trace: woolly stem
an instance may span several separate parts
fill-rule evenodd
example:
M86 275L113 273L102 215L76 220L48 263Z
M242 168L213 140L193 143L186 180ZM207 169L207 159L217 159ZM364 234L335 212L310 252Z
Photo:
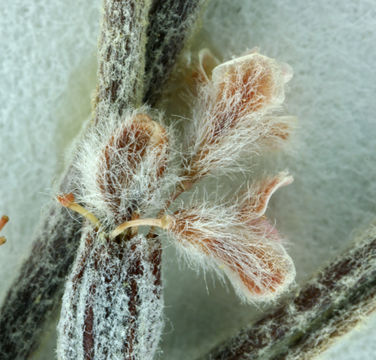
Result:
M147 91L145 92L144 101L152 105L157 102L163 89L163 86L168 79L179 55L188 42L193 32L192 30L200 13L204 7L208 0L153 0L153 4L150 13L150 24L147 33L148 35L145 78Z
M24 359L36 348L46 320L50 318L51 312L58 308L63 288L69 268L74 258L79 243L82 218L74 217L53 200L47 208L40 222L39 229L33 237L33 247L30 255L25 261L16 280L10 287L1 308L0 315L0 357L5 360ZM96 100L96 110L95 114L96 122L106 121L105 115L112 111L120 112L128 106L136 106L132 101L138 102L142 96L141 93L144 61L140 56L144 56L145 51L137 40L133 46L124 46L123 41L107 42L108 35L101 35L101 40L99 61L100 65L98 73L98 90ZM121 12L117 26L131 24L138 24L133 29L131 36L144 39L146 31L146 17L147 7L140 11L141 2L133 1L138 7L130 7L129 13ZM129 58L133 60L138 59L134 64L138 69L132 71L133 77L129 78L125 71L116 72L116 77L112 77L111 69L116 70L116 65ZM105 0L105 26L106 30L115 25L110 11L113 7L128 4L129 2ZM64 193L71 189L71 180L74 175L74 170L71 166L67 171L60 184L60 191ZM119 52L114 48L115 44L126 50ZM113 65L105 65L110 59ZM118 40L128 38L122 35ZM125 82L132 85L124 87ZM137 55L130 54L137 50ZM159 255L150 258L158 259ZM136 88L137 96L133 95ZM120 58L115 59L118 53ZM158 274L158 270L153 271Z
M146 54L148 64L146 76L150 80L143 86L145 31L147 20L145 13L149 10L143 1L131 1L105 0L105 18L102 25L108 32L101 34L98 77L98 87L95 102L94 124L106 120L106 115L112 111L120 113L128 106L136 107L144 93L155 102L160 95L160 91L163 86L162 81L157 84L157 77L149 76L158 69L158 79L167 77L175 63L176 59L187 40L187 36L165 36L162 43L158 34L164 29L172 29L170 19L175 19L175 30L179 27L182 9L191 22L186 22L186 29L194 24L194 20L198 13L195 6L184 5L185 1L161 1L155 0L149 18L149 35ZM54 201L50 203L42 217L37 231L33 238L33 247L30 255L25 261L16 280L10 287L1 308L0 315L0 357L5 360L25 359L36 347L46 321L59 304L65 279L78 247L82 222L81 217L74 217ZM161 252L159 247L150 253L156 285L160 284L160 266ZM71 189L71 180L74 175L73 167L69 167L58 188L64 193ZM110 10L129 3L137 6L130 6L131 12L120 12L117 22ZM131 69L133 65L132 76L117 67L125 60ZM131 33L120 29L127 24L133 24ZM110 31L115 26L120 37L110 39L115 32ZM162 5L176 3L172 8ZM196 0L190 3L203 3L203 0ZM117 51L120 46L125 51ZM132 42L128 38L129 33L132 37ZM137 38L143 41L133 41ZM143 3L144 9L140 8Z
M57 350L58 358L63 360L112 359L118 359L151 360L157 348L162 328L162 321L163 301L161 296L160 273L154 271L154 260L155 252L161 245L157 242L151 244L141 235L125 240L119 238L115 241L111 241L107 238L98 238L98 233L89 226L83 231L80 247L70 275L67 282L63 300L61 315L58 327L58 343Z
M62 286L65 282L68 269L74 258L78 243L81 219L75 217L54 200L53 200L43 216L36 233L30 255L24 263L17 278L9 289L2 305L0 316L0 358L5 360L24 359L35 349L43 328L45 321L51 317L51 313L59 304L62 293ZM70 188L70 181L65 176L63 182ZM64 186L60 189L64 192Z
M327 348L338 338L349 331L368 314L376 309L376 238L375 228L372 228L362 241L358 241L349 250L332 262L322 270L300 290L297 295L287 300L285 304L281 306L251 326L240 331L237 335L216 348L204 358L214 360L224 359L228 360L249 359L287 359L292 360L309 359L317 355Z
M98 53L99 62L98 75L98 85L96 115L96 121L105 121L112 112L121 115L125 109L131 105L136 108L141 105L144 91L144 84L143 80L145 64L146 29L149 10L151 7L151 0L129 0L125 1L117 0L103 0L103 9L104 9Z

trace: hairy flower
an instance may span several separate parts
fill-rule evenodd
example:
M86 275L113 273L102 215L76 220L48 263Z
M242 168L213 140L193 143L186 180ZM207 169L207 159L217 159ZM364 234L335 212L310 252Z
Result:
M84 144L78 164L82 177L83 195L79 200L87 205L101 219L113 219L111 226L118 225L123 222L131 219L133 213L141 210L148 206L152 206L159 190L160 178L165 174L169 151L168 132L159 122L153 121L146 108L126 113L121 121L110 121L102 127L101 132L92 132Z
M272 194L282 185L286 185L292 181L292 177L284 172L273 178L267 178L262 182L253 184L248 191L244 199L230 207L219 206L211 208L200 207L196 206L186 210L184 209L174 212L169 230L180 247L192 262L199 262L204 268L213 268L219 275L226 274L238 295L245 301L263 301L275 298L288 288L295 276L295 269L292 261L286 252L280 240L279 234L264 216L267 204ZM253 198L248 198L251 193Z
M281 106L284 100L285 84L292 78L292 71L288 65L278 63L274 60L257 53L252 53L216 66L211 72L215 59L206 52L200 55L198 90L198 98L193 110L194 126L190 158L187 163L187 174L194 178L199 178L214 169L228 169L238 160L240 155L246 150L253 152L258 151L261 146L274 145L288 139L293 123L293 118L288 116L281 116Z
M97 177L97 182L102 194L103 198L107 205L119 219L118 221L124 221L130 218L131 214L138 205L136 199L125 198L122 193L131 186L144 163L154 163L147 175L153 179L158 179L163 173L166 167L167 153L167 139L166 132L163 127L154 121L146 114L136 114L129 124L125 124L116 130L103 151L102 162L98 170ZM156 184L150 183L150 188L153 188ZM125 201L126 205L121 203Z

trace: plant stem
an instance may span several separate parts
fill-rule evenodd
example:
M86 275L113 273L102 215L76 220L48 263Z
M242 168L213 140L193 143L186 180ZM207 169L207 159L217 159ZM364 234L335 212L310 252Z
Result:
M128 107L135 107L139 105L144 94L153 99L158 99L162 82L157 85L150 80L144 86L144 63L148 62L147 78L151 79L151 69L163 69L158 72L159 77L168 76L184 43L186 43L186 37L179 36L179 41L174 37L165 37L163 42L159 41L158 32L165 31L171 24L170 18L178 18L174 21L175 29L179 27L179 17L183 12L192 25L194 21L196 6L185 6L183 0L173 2L177 4L171 8L163 6L164 1L154 1L150 17L149 36L145 61L145 49L148 2L132 0L125 1L115 0L104 0L105 9L102 32L100 37L98 85L94 117L94 124L99 121L106 121L106 115L114 112L120 114ZM74 216L53 199L42 217L37 231L33 237L33 247L30 255L25 261L17 278L10 288L1 307L0 316L0 358L7 360L26 359L37 346L46 322L59 305L65 280L76 253L79 242L82 223L82 218ZM160 247L150 249L150 261L152 262L156 285L160 285L160 264L161 254ZM73 167L70 167L62 179L58 190L62 193L69 193L72 189L71 179L74 175ZM129 5L130 12L121 11L121 5ZM165 57L157 54L168 54L169 61L164 61Z
M156 259L152 258L160 248L160 244L156 242L151 243L142 234L130 238L122 237L112 240L100 234L89 225L84 229L80 247L71 272L66 284L58 330L59 335L58 340L57 352L59 359L66 360L108 359L151 360L157 349L161 332L163 327L162 315L163 303L161 292L160 273L154 271L154 264Z
M126 229L133 227L143 226L147 226L158 227L164 229L168 229L171 221L173 221L168 217L170 216L164 216L161 218L145 218L128 221L123 223L113 230L110 234L110 239L114 239L115 238L119 235L123 233Z
M125 1L117 0L103 0L103 16L101 32L99 43L98 56L99 67L98 70L98 86L96 106L96 121L106 121L111 114L117 114L121 115L125 109L132 107L136 108L141 106L144 89L144 85L146 33L148 22L148 14L151 7L151 0L129 0Z
M208 0L153 0L153 3L150 14L150 24L148 30L148 37L146 63L146 91L144 97L144 102L154 105L160 97L164 85L167 81L181 51L187 44L193 32L193 29L198 17Z
M251 326L242 330L238 334L215 349L204 358L213 360L224 359L229 360L250 359L254 360L269 359L310 359L323 351L342 335L349 331L368 314L376 309L376 229L372 228L361 241L357 241L351 248L323 269L300 290L297 295L289 299L281 306Z

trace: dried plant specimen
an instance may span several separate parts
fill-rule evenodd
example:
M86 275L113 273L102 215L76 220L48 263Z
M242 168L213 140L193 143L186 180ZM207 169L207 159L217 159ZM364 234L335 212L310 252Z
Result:
M295 277L295 268L284 248L278 233L264 216L270 196L279 188L292 182L292 178L286 171L253 183L230 204L199 203L184 207L171 214L167 209L181 193L194 185L223 161L233 164L246 151L249 139L254 135L254 143L275 137L286 140L288 136L279 136L276 126L281 119L273 117L275 109L283 99L284 67L279 67L275 61L256 54L213 67L214 80L197 80L198 94L193 116L198 129L208 129L205 133L193 128L190 136L198 141L190 143L190 149L183 155L173 146L174 131L165 125L161 115L147 107L110 114L105 123L99 123L85 135L81 142L75 164L77 177L74 182L77 202L73 193L59 196L60 203L88 219L73 270L66 286L59 326L58 353L62 359L87 359L108 357L112 358L153 359L163 325L160 274L158 270L161 247L155 227L167 231L173 244L185 252L189 261L215 271L222 279L226 275L243 301L266 301L274 299L289 288ZM237 144L239 151L229 152L229 143L238 133ZM140 226L151 226L149 235L137 234ZM223 152L228 152L226 160L221 159ZM288 132L288 123L285 118L284 129ZM182 161L177 165L176 156ZM187 159L187 154L196 154ZM114 346L108 345L111 338Z

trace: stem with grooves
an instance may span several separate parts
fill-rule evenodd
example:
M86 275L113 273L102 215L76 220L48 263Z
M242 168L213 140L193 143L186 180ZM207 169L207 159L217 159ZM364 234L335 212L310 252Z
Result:
M146 87L144 98L144 102L154 105L158 100L164 87L163 86L167 81L180 53L186 45L192 35L194 27L201 12L208 0L154 0L150 14L150 24L148 30L148 36L145 77Z
M215 349L203 358L214 360L224 359L229 360L250 359L254 360L281 359L297 360L302 359L310 359L323 351L342 335L349 331L368 314L376 309L376 230L373 226L361 241L357 241L350 249L333 261L321 271L300 290L298 294L288 300L281 306L251 326L242 330L238 334Z
M181 36L164 36L162 43L158 34L165 33L167 28L172 33L180 28L179 16L191 20L185 24L193 25L195 18L198 14L196 5L201 1L166 1L154 0L152 10L149 15L149 26L145 14L146 9L141 9L140 4L147 4L133 0L125 1L113 0L105 0L105 13L102 26L107 32L102 32L100 38L98 84L94 117L94 124L99 121L106 121L105 114L112 112L122 113L125 108L138 106L142 98L152 98L157 101L163 82L156 84L157 77L153 75L158 68L158 79L167 77L187 39L188 30ZM30 256L25 260L18 277L9 289L0 311L0 358L14 360L27 358L37 346L46 322L59 306L65 280L76 253L79 242L82 224L82 219L73 215L54 200L48 206L41 219L37 230L32 238L33 244ZM153 248L150 253L156 285L160 284L160 265L161 251ZM71 165L62 178L58 191L66 194L72 190L72 179L75 175ZM120 11L115 15L110 10L116 10L124 3L129 4L129 12ZM127 73L117 65L125 61L132 74ZM147 62L145 76L148 80L145 86L143 66ZM145 38L145 30L148 25L149 36ZM164 3L177 4L170 7L163 6ZM143 49L147 40L147 49ZM112 31L113 26L118 27ZM192 3L193 6L184 4Z

